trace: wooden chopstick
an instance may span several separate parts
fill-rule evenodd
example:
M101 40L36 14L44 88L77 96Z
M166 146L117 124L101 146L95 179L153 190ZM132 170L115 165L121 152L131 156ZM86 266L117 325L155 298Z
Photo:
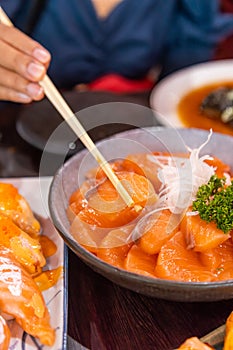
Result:
M200 340L203 342L210 344L212 346L218 345L224 341L225 331L226 327L225 324L215 329L201 338Z
M44 90L44 92L47 97L54 106L70 127L82 142L92 155L103 170L126 204L130 207L135 205L134 201L126 190L113 171L110 165L98 149L81 124L78 120L74 113L68 105L49 77L46 75L40 83ZM13 26L13 24L8 17L1 6L0 8L0 21L4 24L8 26ZM141 210L141 207L139 205L135 206L137 211Z

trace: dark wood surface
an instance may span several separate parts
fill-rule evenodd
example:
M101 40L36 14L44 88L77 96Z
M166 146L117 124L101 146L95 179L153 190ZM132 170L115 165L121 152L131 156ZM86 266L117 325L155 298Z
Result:
M116 285L93 271L69 250L68 289L68 334L84 347L94 350L129 349L135 350L144 349L167 350L174 349L188 337L195 335L200 337L223 323L233 308L233 300L205 303L186 303L161 300L137 294ZM23 140L16 131L16 123L23 110L18 105L12 105L0 110L0 177L38 176L38 172L41 155L41 151ZM148 96L138 96L140 104L148 104ZM96 98L94 102L90 100L90 105L97 102ZM111 100L111 95L106 97Z

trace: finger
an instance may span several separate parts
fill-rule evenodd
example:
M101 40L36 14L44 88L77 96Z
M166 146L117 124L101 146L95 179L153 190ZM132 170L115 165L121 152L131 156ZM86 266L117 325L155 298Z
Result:
M17 50L11 46L0 40L0 53L5 53L0 56L0 66L17 73L26 79L32 81L37 82L43 78L46 72L46 69L44 65L37 61L32 59L31 57Z
M13 90L4 86L0 86L0 100L4 100L21 103L28 103L32 102L32 98L29 96L20 92Z
M27 95L33 99L34 100L39 100L43 98L44 96L43 88L38 84L36 83L32 83L26 79L11 71L7 71L1 67L0 68L0 85L13 90L17 90L17 91Z
M18 50L28 55L33 57L40 62L48 66L49 63L51 59L51 56L49 52L42 46L37 42L29 37L25 34L16 28L12 27L9 27L5 25L0 23L0 40L1 40Z

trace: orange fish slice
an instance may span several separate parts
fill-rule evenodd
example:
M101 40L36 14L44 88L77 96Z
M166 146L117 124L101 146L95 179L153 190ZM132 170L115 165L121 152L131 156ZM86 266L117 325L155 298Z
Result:
M85 206L83 196L78 195L78 202L81 198L81 203L74 201L71 204L68 209L70 219L80 213L80 219L89 224L104 228L112 228L121 226L129 223L139 216L140 212L136 210L136 206L132 207L127 207L110 181L107 179L104 181L99 183L95 189L89 193L84 194L87 196ZM142 207L153 204L157 199L153 186L145 177L137 174L126 172L115 173L126 189L132 199L133 199L134 203Z
M7 183L0 183L0 214L5 215L9 217L14 221L16 225L20 227L21 229L34 237L38 236L40 229L40 225L38 221L34 216L30 207L28 203L24 197L19 194L18 189L11 184Z
M0 215L0 245L4 246L12 251L15 257L19 262L29 273L34 274L40 272L42 267L47 263L43 255L40 244L38 239L33 238L23 231L8 217Z
M0 291L1 289L0 298L0 310L5 313L14 317L16 321L22 328L25 331L33 336L38 337L42 344L52 346L55 339L55 334L50 325L50 316L42 295L30 274L27 273L17 261L10 250L0 245Z
M140 237L138 243L139 247L147 254L157 254L166 241L172 237L179 229L179 217L176 215L171 213L170 210L161 210L151 215L147 215L143 218L140 221L136 226L134 230L136 232L141 231L139 235ZM144 226L142 223L144 219Z
M153 154L145 153L146 154L140 153L136 154L131 154L126 157L123 162L123 167L124 167L126 171L133 172L146 177L150 180L154 187L157 192L161 186L161 183L157 176L159 165L152 161L150 157L153 157Z
M93 253L97 253L97 251L98 247L103 239L107 234L109 231L109 229L104 229L87 223L80 218L80 214L76 215L70 227L70 232L71 234L78 243L84 247L84 248Z
M204 266L205 266L210 270L216 275L218 279L222 280L227 279L232 279L233 277L233 268L232 270L233 262L233 244L231 239L229 239L224 242L215 248L208 250L204 252L200 253L200 259Z
M187 248L186 242L183 234L180 230L169 240L165 243L160 252L158 256L157 263L155 270L156 276L161 278L180 281L193 282L204 282L216 280L214 274L209 271L202 265L196 252Z
M97 251L97 255L99 258L112 265L120 268L124 268L124 261L127 256L128 252L131 247L133 243L129 241L129 236L132 229L132 225L128 225L117 229L111 230L102 241Z
M221 244L225 241L230 238L230 235L225 233L221 230L217 228L215 222L207 222L201 219L199 215L189 216L185 215L182 221L181 226L181 230L185 233L186 240L188 247L193 249L196 251L203 252L209 249L214 248Z
M134 244L130 249L124 262L124 268L128 271L135 273L144 275L150 277L155 277L154 271L155 269L157 257L156 255L150 255L145 253L141 248Z

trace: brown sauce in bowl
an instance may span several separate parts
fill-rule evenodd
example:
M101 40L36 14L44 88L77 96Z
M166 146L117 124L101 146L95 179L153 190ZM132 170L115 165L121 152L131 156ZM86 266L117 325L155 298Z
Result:
M204 129L209 130L211 127L214 131L232 135L233 135L233 127L228 124L224 124L221 120L213 119L204 114L200 109L200 106L204 98L214 90L220 87L228 87L233 88L233 82L222 82L220 83L210 84L191 91L182 98L179 103L177 107L178 114L181 121L187 127L191 127Z

